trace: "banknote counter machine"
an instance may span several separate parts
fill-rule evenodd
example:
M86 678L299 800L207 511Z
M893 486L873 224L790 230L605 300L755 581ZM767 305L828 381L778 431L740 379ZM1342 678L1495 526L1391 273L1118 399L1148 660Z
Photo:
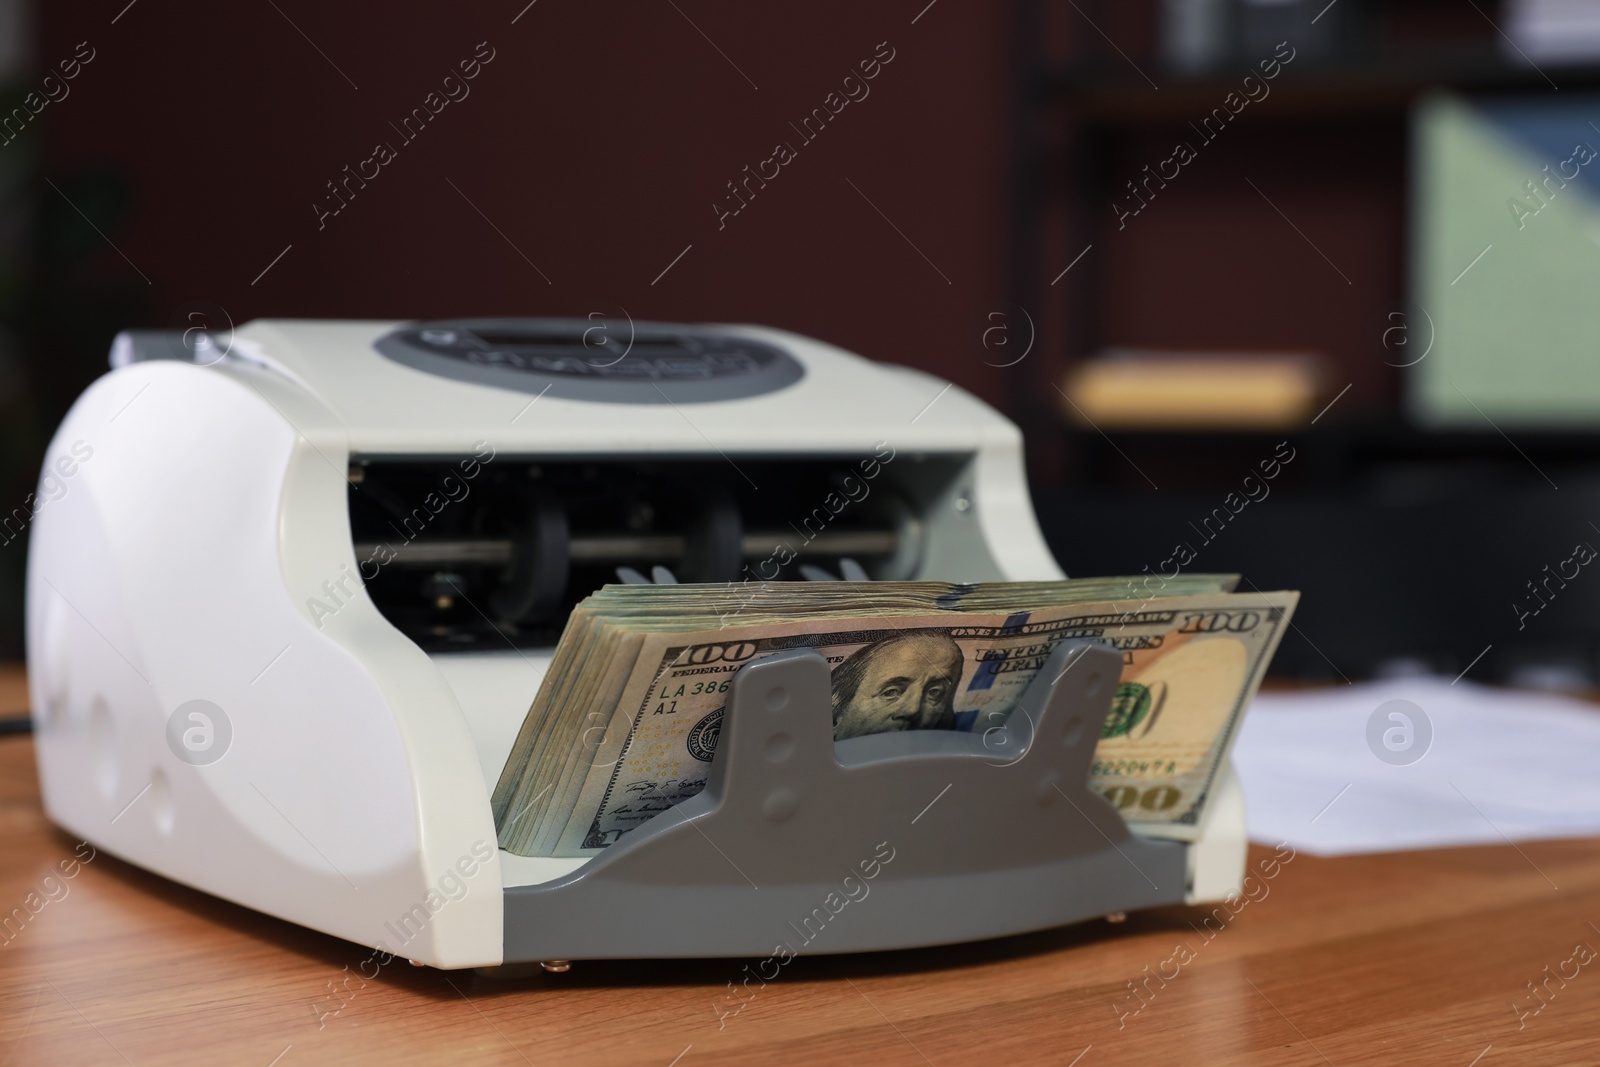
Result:
M27 584L29 675L44 803L53 822L111 854L221 898L422 964L452 969L601 958L769 956L814 914L829 916L827 932L801 951L833 953L933 945L1015 934L1148 906L1221 899L1240 884L1246 848L1242 798L1226 764L1195 842L1143 839L1088 784L1088 766L1122 666L1120 654L1090 642L1062 642L1001 731L914 731L833 741L827 663L810 649L758 657L735 674L704 790L589 858L520 857L498 848L490 797L572 605L606 582L754 582L816 579L1048 580L1063 577L1039 534L1025 485L1018 429L971 395L920 371L872 362L818 341L762 327L504 319L414 323L259 320L225 333L129 331L115 339L111 367L72 407L50 447L33 524ZM852 885L870 886L870 899L833 910Z

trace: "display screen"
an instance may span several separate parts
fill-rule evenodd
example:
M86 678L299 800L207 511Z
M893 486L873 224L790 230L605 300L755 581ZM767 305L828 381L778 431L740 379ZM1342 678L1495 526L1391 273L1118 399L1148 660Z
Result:
M691 403L746 398L786 387L802 378L805 370L792 355L770 342L719 330L607 320L573 319L492 319L437 321L406 325L379 339L375 346L386 357L426 372L526 392L552 391L556 398L632 403Z

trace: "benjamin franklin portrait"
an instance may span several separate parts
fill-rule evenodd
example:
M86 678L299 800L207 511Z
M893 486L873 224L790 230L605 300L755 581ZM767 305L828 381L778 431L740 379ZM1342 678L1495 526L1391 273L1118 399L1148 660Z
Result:
M857 650L832 672L831 692L835 740L878 733L915 729L955 729L954 699L961 679L964 657L954 640L942 632L912 631L876 641Z

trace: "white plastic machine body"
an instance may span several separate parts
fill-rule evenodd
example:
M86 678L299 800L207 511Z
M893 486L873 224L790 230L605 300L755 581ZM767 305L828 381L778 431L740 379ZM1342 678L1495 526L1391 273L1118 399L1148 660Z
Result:
M112 366L74 405L51 444L31 535L27 616L30 681L44 801L52 821L110 853L177 881L304 926L441 968L497 965L504 960L504 889L555 880L584 861L520 858L498 850L489 797L544 671L554 628L489 626L488 614L525 611L536 589L477 595L400 562L439 538L391 523L399 557L382 567L351 518L364 495L381 496L380 470L408 470L434 491L401 501L401 513L460 527L495 479L584 478L603 503L618 460L645 486L662 466L684 465L712 499L737 492L791 517L796 544L830 515L800 486L798 461L843 465L884 501L897 493L898 542L852 541L875 576L987 581L1061 578L1038 530L1025 485L1018 429L969 393L916 370L875 363L811 339L759 327L625 327L599 348L590 323L508 320L423 324L260 320L207 344L156 333L119 336ZM1188 855L1187 900L1217 899L1237 889L1246 856L1243 802L1229 772ZM435 553L449 582L511 570L542 542L513 530ZM621 534L666 527L646 548L692 556L694 529L638 505ZM363 583L381 569L398 597L427 585L418 603L387 611ZM576 516L569 559L605 567L606 537L590 534L580 552ZM744 528L744 572L769 564ZM598 379L561 346L615 371ZM215 711L198 720L173 714L194 700ZM196 728L192 759L175 737Z

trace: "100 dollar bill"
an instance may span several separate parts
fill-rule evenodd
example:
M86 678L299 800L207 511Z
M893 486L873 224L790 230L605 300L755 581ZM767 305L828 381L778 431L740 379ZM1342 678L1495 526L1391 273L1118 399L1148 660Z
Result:
M700 792L706 783L733 674L743 663L764 653L799 647L815 648L831 665L835 739L903 729L985 730L1002 722L1060 641L1079 637L1104 641L1123 652L1123 672L1090 769L1091 786L1106 795L1136 830L1154 836L1193 839L1242 714L1259 683L1299 596L1294 593L1249 593L1171 598L1139 606L1107 602L1001 614L939 613L844 620L800 619L693 633L650 634L629 671L615 717L592 751L589 767L559 838L545 840L555 855L582 856L604 848L656 814Z

